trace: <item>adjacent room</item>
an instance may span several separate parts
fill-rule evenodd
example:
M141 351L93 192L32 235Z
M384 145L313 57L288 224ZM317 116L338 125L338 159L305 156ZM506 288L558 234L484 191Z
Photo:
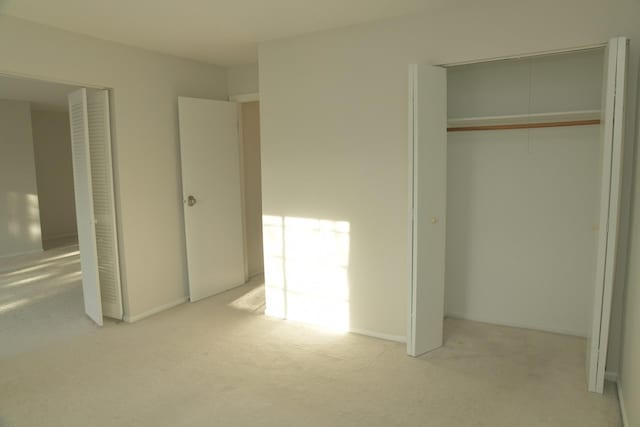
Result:
M0 426L285 426L640 426L640 290L640 192L637 107L640 69L640 4L625 0L570 0L517 3L501 0L448 2L439 0L259 2L129 2L6 0L0 3Z
M20 337L21 346L3 345L0 351L3 355L14 354L26 348L30 349L91 328L91 321L84 315L81 282L80 259L78 245L67 94L76 89L72 86L35 80L0 77L0 132L1 192L0 219L2 217L0 255L0 310L3 326L0 330L0 337L3 343L13 342L11 335Z

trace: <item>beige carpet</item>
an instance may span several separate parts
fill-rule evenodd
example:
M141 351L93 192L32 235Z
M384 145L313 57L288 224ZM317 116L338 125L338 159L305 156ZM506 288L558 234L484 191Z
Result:
M134 324L109 322L100 330L80 315L83 307L55 300L65 293L54 294L51 301L28 304L0 313L0 426L434 426L598 426L620 426L616 389L609 383L604 396L585 392L584 339L457 320L447 320L445 347L417 360L406 356L404 345L351 334L336 335L303 325L262 317L263 300L261 283L254 283L194 304L186 304Z
M48 251L0 259L0 357L21 354L49 344L81 334L95 331L95 327L88 317L84 315L78 245Z

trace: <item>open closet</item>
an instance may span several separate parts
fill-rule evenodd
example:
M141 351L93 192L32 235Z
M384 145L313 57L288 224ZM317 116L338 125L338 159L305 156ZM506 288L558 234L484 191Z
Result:
M588 336L597 247L602 149L599 127L602 78L603 48L571 53L466 65L448 69L447 94L448 127L447 140L447 196L445 316L580 336Z
M408 353L415 356L441 346L443 316L587 337L587 368L588 390L601 392L603 386L616 250L621 168L622 128L627 40L619 37L598 48L446 67L414 66L410 68L410 113L411 204L410 209L412 253Z

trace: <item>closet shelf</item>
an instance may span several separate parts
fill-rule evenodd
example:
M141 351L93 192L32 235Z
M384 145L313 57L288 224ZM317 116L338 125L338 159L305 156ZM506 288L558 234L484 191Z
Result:
M593 125L599 124L600 118L600 110L583 110L581 111L559 112L529 114L494 116L462 118L454 118L448 120L448 131L481 130L518 129L525 128L558 127L565 126Z

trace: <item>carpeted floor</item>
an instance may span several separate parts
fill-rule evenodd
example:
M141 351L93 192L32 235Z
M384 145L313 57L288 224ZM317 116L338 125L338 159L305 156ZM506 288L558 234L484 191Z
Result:
M604 397L585 391L584 339L460 320L446 320L446 346L416 360L405 356L405 345L351 334L331 334L312 327L263 317L263 288L258 281L194 304L186 304L133 324L109 322L100 330L84 317L79 281L69 282L69 276L50 286L48 296L39 298L35 288L16 296L18 285L7 287L9 270L0 266L0 321L0 426L406 426L561 426L600 427L621 425L615 388L609 383ZM69 274L68 268L78 268L77 262L59 266L54 262L35 270L41 275L56 271L62 276ZM77 260L77 254L61 258L62 262Z
M18 355L55 342L84 333L89 333L96 330L90 319L84 315L78 246L74 245L47 251L0 259L0 357Z

